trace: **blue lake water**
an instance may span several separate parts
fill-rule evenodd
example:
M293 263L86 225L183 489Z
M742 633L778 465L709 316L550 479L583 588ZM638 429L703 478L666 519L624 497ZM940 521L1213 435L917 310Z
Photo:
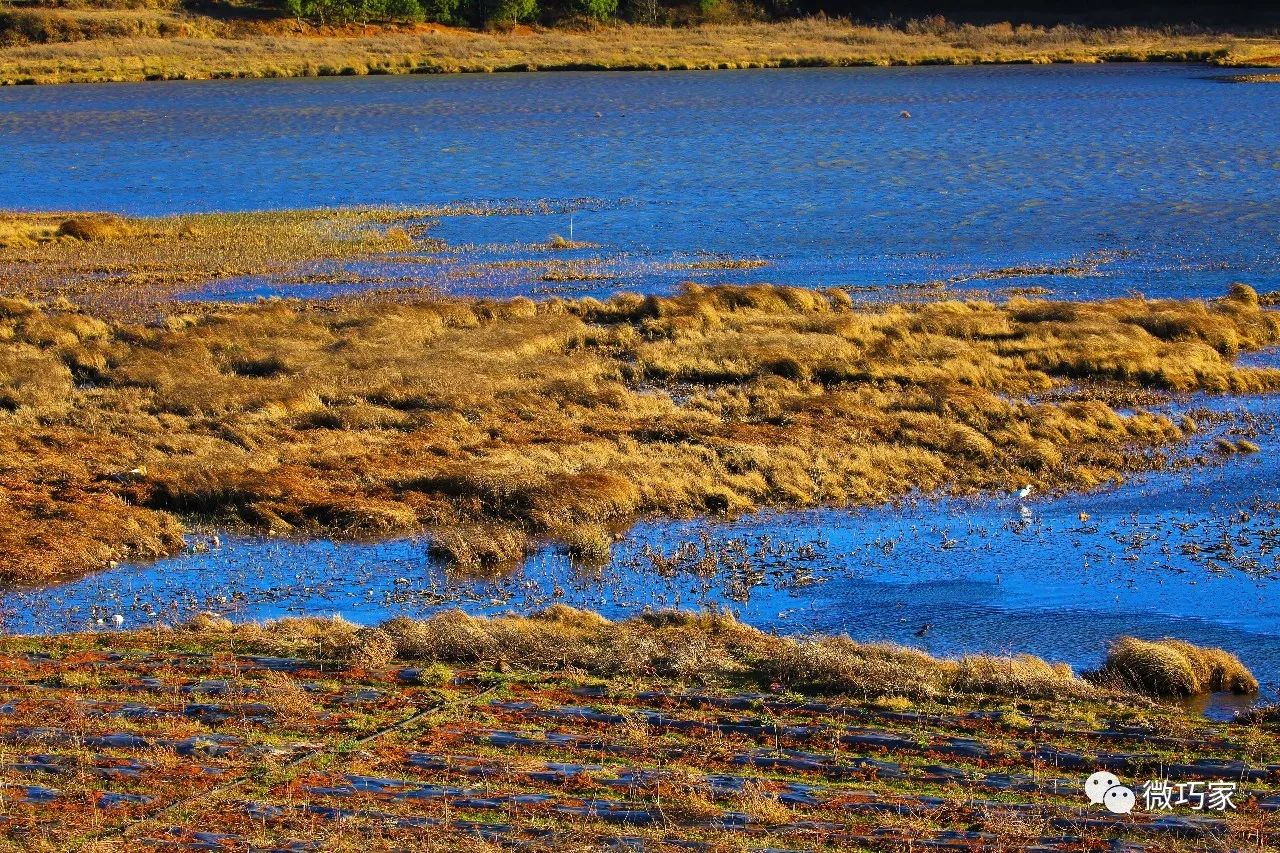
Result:
M503 248L566 233L574 206L574 236L600 247L578 255L605 258L609 281L583 283L583 292L667 289L682 280L771 281L812 285L864 285L960 279L979 271L1019 266L1084 267L1084 277L1043 276L1009 282L1049 286L1061 294L1215 294L1242 278L1267 291L1280 286L1280 86L1222 83L1223 72L1187 65L1079 66L446 76L93 85L0 90L0 207L112 210L138 214L356 204L432 205L453 202L547 202L549 214L445 219L435 233L452 244L483 246L506 258ZM522 292L537 287L537 277L509 271L481 279L451 280L432 266L416 274L453 291ZM699 271L665 268L702 254L765 259L759 270ZM275 290L311 295L306 287Z
M949 281L958 292L1037 284L1070 299L1123 294L1217 296L1233 280L1280 290L1280 86L1223 84L1217 72L1192 66L1128 65L358 78L0 89L0 209L103 209L139 214L357 204L439 205L455 202L542 206L518 215L442 217L431 231L453 248L396 270L409 283L456 293L543 294L539 267L493 267L482 275L453 275L468 263L547 258L528 247L560 232L595 245L555 256L586 261L607 277L570 287L570 292L665 291L685 280L868 286ZM917 645L939 653L1028 651L1089 668L1116 634L1173 635L1234 650L1268 683L1280 682L1276 436L1264 430L1260 452L1197 472L1162 473L1095 495L960 502L923 500L866 511L827 510L720 521L645 522L625 534L605 568L581 568L553 549L535 555L521 571L487 583L448 575L419 541L343 544L223 537L223 547L145 566L126 566L60 587L5 596L5 625L14 631L84 627L99 613L123 612L133 625L215 608L243 618L337 612L362 623L460 605L476 612L526 611L557 599L620 616L648 606L726 605L761 627L785 632L836 631ZM241 298L270 293L316 296L338 291L276 279L218 282L198 298ZM994 280L973 276L1010 267L1074 267ZM755 269L698 269L706 260L764 260ZM1237 403L1273 421L1276 402L1253 399Z

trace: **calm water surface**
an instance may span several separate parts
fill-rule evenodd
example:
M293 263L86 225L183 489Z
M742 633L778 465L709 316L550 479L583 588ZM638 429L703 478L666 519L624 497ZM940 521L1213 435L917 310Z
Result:
M1280 289L1280 86L1224 85L1207 69L1185 66L1105 66L402 77L0 89L0 208L113 210L139 214L378 203L421 205L471 201L539 208L521 215L444 217L433 230L454 247L444 261L529 259L528 245L567 232L598 245L561 256L588 260L609 277L576 285L581 292L670 289L685 279L869 286L949 280L956 289L1041 285L1070 298L1120 294L1216 295L1234 280ZM900 508L752 516L729 522L647 522L626 533L607 567L586 568L549 549L512 576L485 583L449 575L414 539L363 545L224 537L223 548L143 566L126 566L60 587L4 597L5 625L14 631L84 627L99 613L124 612L134 625L214 608L245 618L337 612L362 623L460 605L475 612L524 611L558 599L621 616L648 606L726 605L761 627L787 632L836 631L924 646L934 652L1029 651L1089 668L1116 634L1174 635L1235 650L1266 682L1280 682L1276 437L1259 435L1262 452L1193 474L1157 474L1109 492L1081 497L912 502ZM411 282L454 292L541 294L537 273L516 267L460 280L436 258L398 268ZM205 297L330 293L279 280L218 282ZM751 270L689 270L709 258L757 258L767 265ZM1013 266L1071 267L992 282L974 274ZM1271 418L1276 403L1245 399L1238 403Z
M573 207L575 237L597 243L611 280L581 284L581 291L664 290L685 279L860 285L962 279L979 271L1017 266L1078 267L1084 277L1042 276L1011 282L1050 286L1063 295L1121 294L1132 288L1152 294L1216 294L1238 278L1269 290L1280 286L1280 86L1223 84L1214 71L1193 65L1082 66L443 76L92 85L0 90L0 207L113 210L142 214L354 204L432 204L481 201L546 202L552 212L534 216L446 219L435 233L453 244L482 246L501 258L506 248L567 232ZM512 272L458 282L425 267L416 274L449 290L536 291L538 277ZM725 272L664 269L701 253L764 259L766 268ZM222 289L221 294L313 291L258 282Z

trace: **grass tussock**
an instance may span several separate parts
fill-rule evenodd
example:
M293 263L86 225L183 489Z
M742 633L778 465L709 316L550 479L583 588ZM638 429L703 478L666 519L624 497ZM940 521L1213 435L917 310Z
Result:
M1114 642L1103 667L1095 676L1095 681L1117 683L1155 696L1172 697L1196 695L1212 691L1248 694L1258 692L1259 682L1237 657L1221 649L1200 647L1173 638L1150 641L1124 636Z
M57 230L57 235L87 242L99 242L122 238L128 236L132 230L128 223L120 217L110 216L85 217L79 216L69 218L61 222Z
M863 644L841 636L784 643L763 667L767 672L797 689L824 692L857 693L866 697L876 696L931 697L950 691L1045 697L1079 696L1091 693L1091 689L1064 664L1051 664L1031 656L1001 657L977 655L954 660L937 659L919 650L888 644Z
M1214 301L958 302L854 308L845 293L767 286L690 288L671 298L620 295L607 301L445 300L390 304L265 302L246 306L197 306L148 324L86 313L68 303L0 298L0 499L7 522L0 530L0 576L12 584L86 571L112 560L172 552L180 546L181 516L278 533L373 536L425 530L437 555L472 570L501 568L549 540L591 563L607 559L615 531L643 514L730 513L754 508L883 503L911 492L1087 489L1165 463L1160 449L1185 440L1189 428L1142 409L1123 415L1099 400L1049 400L1044 391L1097 378L1136 389L1270 390L1280 384L1280 371L1236 368L1234 354L1280 340L1280 321L1243 288Z
M954 693L1033 698L1087 698L1099 695L1098 688L1075 676L1069 667L1025 655L1008 658L982 655L951 659L935 658L922 651L885 644L862 644L844 637L793 639L766 634L722 613L658 611L615 622L588 611L557 605L531 616L473 617L459 611L445 611L422 621L399 617L374 628L361 629L337 619L291 618L266 623L235 626L229 636L239 647L254 648L273 654L336 658L361 664L399 662L536 671L575 670L605 678L670 679L685 683L748 683L762 689L786 689L864 697L934 698ZM225 627L187 624L186 629L228 639Z
M84 10L37 9L0 15L0 82L46 83L130 80L556 70L637 70L1129 61L1184 61L1246 66L1277 63L1280 45L1274 37L1196 31L1183 33L1137 28L1092 29L1076 26L955 25L935 18L922 27L870 26L824 17L778 22L707 23L688 27L650 27L622 23L477 31L433 24L310 28L281 14L279 20L220 19L190 8L158 3L156 8Z
M542 247L549 250L568 250L594 247L596 245L588 242L578 241L566 238L558 234L552 234L547 241Z

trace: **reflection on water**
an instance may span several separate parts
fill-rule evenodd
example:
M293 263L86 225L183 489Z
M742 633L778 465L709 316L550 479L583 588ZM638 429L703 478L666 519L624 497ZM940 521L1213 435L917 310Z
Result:
M424 543L410 539L381 543L304 542L223 536L222 548L144 566L126 566L50 590L10 594L4 601L10 630L53 630L90 625L95 616L123 612L131 624L173 620L204 608L246 618L335 613L368 624L402 613L418 616L456 605L475 613L526 612L558 600L617 616L651 607L727 606L756 626L784 633L846 632L861 640L891 640L946 654L978 651L1035 653L1083 668L1097 666L1110 638L1127 633L1150 638L1168 635L1234 650L1272 690L1280 681L1280 595L1280 492L1266 458L1280 449L1280 438L1266 431L1256 438L1263 451L1199 471L1159 473L1110 491L1021 502L1013 496L987 500L917 500L900 507L756 514L729 521L643 522L626 534L606 567L583 568L553 549L537 554L519 571L486 582L452 575L427 557ZM1274 415L1275 402L1257 406Z
M684 279L854 285L950 280L1005 267L1071 268L1074 272L1009 281L1073 297L1141 290L1150 294L1217 295L1232 281L1245 278L1264 290L1280 287L1280 190L1275 153L1280 147L1280 86L1222 86L1206 68L1116 65L527 75L422 76L21 88L0 91L0 207L112 209L137 213L389 203L416 205L478 200L550 201L549 214L445 218L434 233L451 244L487 247L481 258L508 258L517 246L569 231L567 208L590 198L574 217L575 237L600 245L578 257L603 256L606 278L567 284L566 293L667 289ZM410 273L452 290L508 293L546 290L540 271L494 273L479 279L449 280L434 266ZM701 254L766 259L766 267L701 272L669 268ZM325 289L286 287L282 291L308 295Z
M1227 693L1213 693L1189 697L1181 702L1182 706L1192 713L1220 721L1228 721L1237 714L1248 710L1259 702L1256 697L1238 695ZM1273 686L1271 695L1275 695Z

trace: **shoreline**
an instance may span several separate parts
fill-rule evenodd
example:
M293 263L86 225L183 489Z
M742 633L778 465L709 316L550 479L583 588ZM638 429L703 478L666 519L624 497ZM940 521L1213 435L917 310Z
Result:
M775 638L721 613L661 610L619 622L559 604L529 615L474 619L453 611L422 621L399 618L365 629L339 619L296 618L240 626L208 613L166 630L101 630L50 637L0 637L0 665L9 675L0 734L25 757L0 769L10 803L1 837L22 840L25 849L67 850L117 840L166 850L257 845L342 851L418 850L495 852L527 838L547 851L615 851L620 828L633 848L741 850L745 841L786 850L845 849L896 851L918 839L932 846L973 839L987 848L1071 852L1094 840L1178 853L1216 849L1270 849L1277 811L1277 706L1260 705L1217 723L1196 715L1182 688L1221 688L1247 695L1257 682L1231 653L1169 640L1114 639L1104 669L1081 677L1067 667L1027 655L938 658L912 648L833 637ZM1142 779L1230 792L1227 801L1163 805L1144 795ZM1108 807L1087 788L1100 777L1132 799L1127 810Z
M480 64L458 66L426 65L398 68L371 66L364 68L302 67L289 71L261 72L250 70L196 74L178 72L171 75L151 73L139 76L113 75L99 79L76 79L61 81L26 79L0 79L0 87L10 88L129 83L315 79L337 77L452 76L498 74L523 74L747 71L757 70L842 69L1073 65L1108 65L1159 64L1192 66L1235 71L1246 71L1276 68L1274 64L1248 62L1241 64L1213 61L1212 51L1199 54L1152 54L1144 57L1014 56L999 59L951 57L872 59L817 59L810 57L786 57L774 60L733 62L603 64L586 62L540 65L524 62L501 65ZM1261 73L1224 77L1230 83L1270 82L1273 75Z
M319 32L275 30L196 37L87 38L77 41L13 45L0 49L0 86L219 79L273 79L302 77L579 71L639 71L881 67L1170 62L1229 68L1262 68L1280 66L1280 38L1218 34L1186 36L1139 30L1042 30L1031 33L990 27L959 27L938 35L908 35L897 29L856 25L837 20L808 19L777 23L708 24L683 28L601 25L584 30L519 28L510 34L445 27L375 27ZM172 20L190 23L191 17L173 16Z

